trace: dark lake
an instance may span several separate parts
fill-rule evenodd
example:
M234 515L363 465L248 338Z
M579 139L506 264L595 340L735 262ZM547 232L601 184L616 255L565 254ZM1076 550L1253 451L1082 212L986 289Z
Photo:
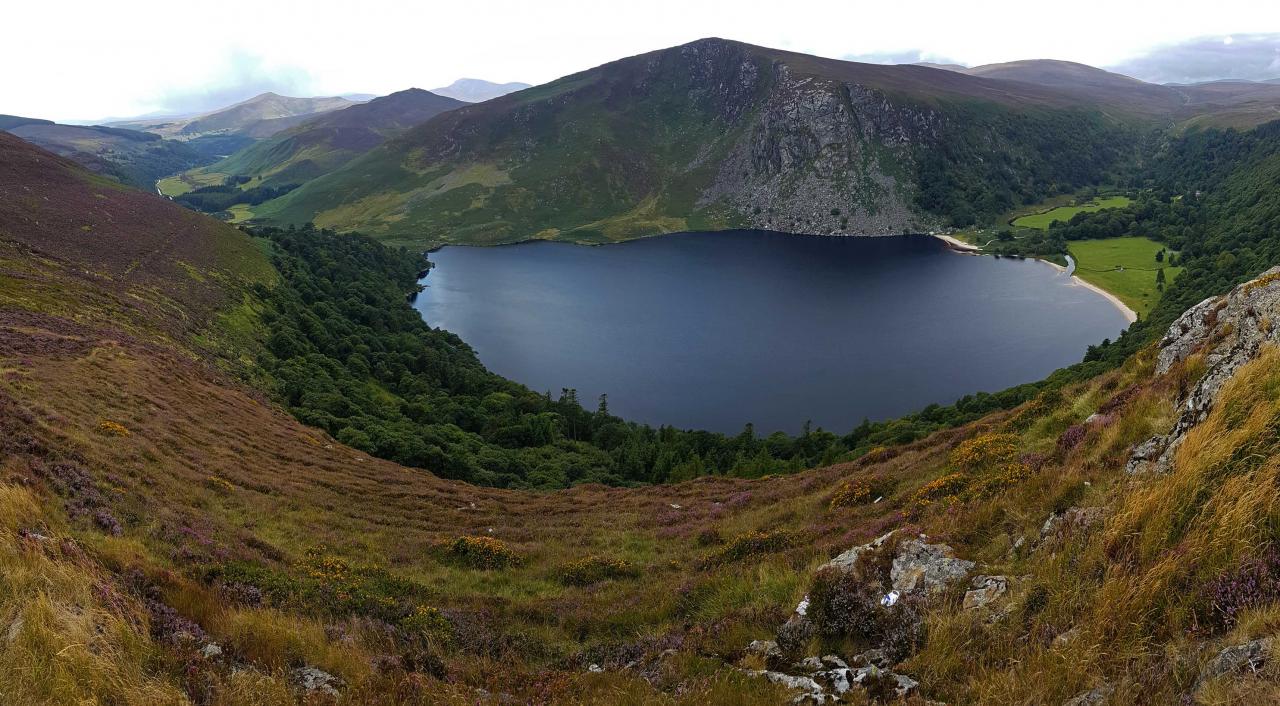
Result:
M455 332L473 347L487 368L540 392L576 388L583 405L593 410L598 396L607 392L611 412L630 420L734 433L752 421L758 432L799 431L805 421L843 434L864 419L890 418L978 391L995 391L1044 377L1049 372L1080 360L1087 346L1118 335L1127 324L1122 314L1100 295L1078 285L1046 263L961 255L928 236L873 238L799 236L753 231L678 234L598 247L545 242L486 248L450 246L429 255L435 264L415 305L430 325Z

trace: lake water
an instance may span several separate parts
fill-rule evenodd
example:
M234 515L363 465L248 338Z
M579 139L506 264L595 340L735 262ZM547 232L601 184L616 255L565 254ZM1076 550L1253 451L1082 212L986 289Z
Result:
M429 255L435 264L415 305L430 325L453 331L473 347L487 368L540 392L576 388L583 405L593 410L598 396L607 392L611 412L630 420L734 433L752 421L758 432L799 431L805 421L843 434L864 419L890 418L978 391L995 391L1041 378L1057 368L1080 361L1087 346L1118 335L1127 324L1122 314L1103 298L1044 263L961 255L928 236L873 238L799 236L755 231L678 234L598 247L542 242L487 248L450 246Z

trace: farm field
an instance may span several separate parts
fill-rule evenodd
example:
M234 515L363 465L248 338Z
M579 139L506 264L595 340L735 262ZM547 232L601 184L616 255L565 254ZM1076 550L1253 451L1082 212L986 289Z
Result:
M1156 284L1157 272L1162 266L1155 258L1157 252L1166 246L1147 238L1127 237L1095 240L1072 241L1068 250L1077 263L1076 275L1116 296L1141 316L1145 316L1159 299L1161 293ZM1164 266L1166 286L1176 278L1183 268Z
M1085 204L1073 206L1061 206L1037 213L1019 217L1013 220L1011 224L1019 228L1032 228L1046 231L1054 221L1061 221L1065 222L1078 213L1085 212L1093 212L1115 208L1122 208L1130 204L1130 199L1124 195L1095 199Z
M164 196L175 197L192 191L197 188L221 184L226 175L218 173L204 172L198 169L188 171L159 180L156 185Z

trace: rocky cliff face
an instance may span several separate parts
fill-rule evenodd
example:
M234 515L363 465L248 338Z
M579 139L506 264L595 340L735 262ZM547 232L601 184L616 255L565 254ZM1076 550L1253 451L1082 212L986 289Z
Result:
M933 112L897 106L870 88L812 77L797 77L787 64L773 64L770 88L718 170L714 183L700 197L700 204L707 205L722 199L735 207L752 227L801 233L878 235L920 231L926 221L911 208L912 184L909 174L910 147L942 119Z
M1163 374L1195 354L1203 354L1205 371L1197 384L1179 400L1180 415L1170 433L1151 438L1135 449L1125 469L1131 473L1150 471L1165 473L1172 469L1173 458L1187 431L1204 420L1214 406L1224 386L1241 366L1257 357L1263 346L1280 342L1280 267L1274 267L1252 281L1239 285L1226 295L1207 299L1187 311L1173 323L1161 341L1156 373Z

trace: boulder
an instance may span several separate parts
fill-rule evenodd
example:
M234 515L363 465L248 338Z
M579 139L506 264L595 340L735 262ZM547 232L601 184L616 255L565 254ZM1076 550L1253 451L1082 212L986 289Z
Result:
M896 531L892 531L866 544L857 546L845 551L821 566L819 570L831 568L846 570L853 570L860 556L864 553L877 550L886 545Z
M970 584L971 590L967 591L963 600L963 609L968 610L980 609L984 607L1003 596L1008 591L1008 578L1004 576L989 576L981 575L973 578Z
M975 566L973 562L956 558L951 547L944 544L929 544L921 539L912 539L899 546L891 568L890 577L892 588L906 594L930 594L942 590L948 583L963 579Z
M755 654L770 662L782 659L782 654L776 642L767 640L754 640L748 646L746 651L750 654Z
M825 703L827 699L826 691L823 686L809 676L793 676L782 672L766 670L756 670L749 673L757 676L761 676L773 683L782 685L787 688L804 692L793 701L798 703L808 700L817 703Z
M339 696L338 688L342 686L342 681L337 677L315 667L309 666L295 669L291 672L294 682L308 695L318 693L335 697Z
M1262 667L1269 658L1273 644L1273 638L1263 638L1225 648L1202 670L1200 678L1202 682L1224 675L1245 670L1256 670Z
M896 682L895 693L900 697L906 697L918 691L919 683L910 677L887 670L872 666L857 669L853 671L850 680L852 684L863 685L872 677L888 678Z

